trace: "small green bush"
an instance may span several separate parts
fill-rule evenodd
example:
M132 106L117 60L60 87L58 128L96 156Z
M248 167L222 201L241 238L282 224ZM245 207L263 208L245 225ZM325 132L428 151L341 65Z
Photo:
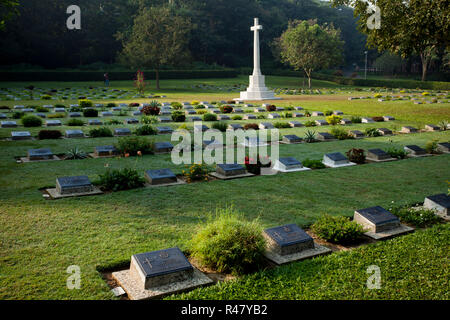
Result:
M352 118L351 116L351 122L355 124L360 123L362 123L362 118L357 116L353 116Z
M378 137L382 135L377 129L378 128L366 128L365 131L365 135L368 137Z
M425 146L425 149L427 153L432 154L438 153L438 141L436 140L431 140L433 141L429 141Z
M153 147L154 143L149 139L142 137L138 137L131 136L119 138L118 142L115 145L116 149L118 150L120 154L128 154L134 156L140 151L143 154L151 154L153 151Z
M106 127L102 127L100 128L95 128L90 130L89 132L89 136L94 138L101 137L113 137L113 133L111 129Z
M225 272L239 275L255 270L263 261L265 246L265 240L262 235L262 228L258 220L254 220L250 222L245 221L243 215L238 213L231 208L225 208L227 209L217 210L215 215L210 216L206 225L202 225L201 229L194 235L191 241L190 246L191 255L203 265L211 268L220 272Z
M440 222L441 218L434 213L436 212L429 210L416 206L417 207L403 207L390 209L390 212L397 216L400 220L404 222L420 228L427 227Z
M29 115L22 117L21 121L24 126L25 127L41 127L43 122L41 118L33 115Z
M340 140L352 139L354 138L350 135L346 129L336 127L331 129L330 133L336 137L336 138Z
M37 106L35 109L36 112L45 113L49 112L49 109L45 107L41 106Z
M98 117L98 110L92 109L86 109L82 111L84 112L83 113L84 117Z
M145 183L144 178L139 176L137 170L128 168L122 169L107 170L104 174L99 174L99 180L95 183L99 185L101 189L107 191L113 191L128 190L143 187Z
M386 150L386 154L387 152L391 157L399 159L404 159L406 158L408 153L405 150L398 148L392 146Z
M38 138L39 140L50 139L59 139L62 135L62 133L58 130L40 130L38 134Z
M173 121L176 122L185 122L186 118L184 112L180 111L174 111L171 116Z
M65 118L66 116L66 114L64 113L53 113L55 114L50 114L46 117L50 119Z
M360 149L354 148L346 152L347 157L351 163L352 162L359 164L364 164L366 159L365 152L363 149Z
M212 113L207 113L203 115L202 120L205 121L217 121L217 115Z
M70 119L67 123L68 126L83 126L85 124L83 120L77 119Z
M84 109L85 108L92 108L93 106L93 102L90 100L84 99L80 99L78 105L79 103L80 108Z
M116 119L113 119L105 121L105 125L117 125L122 124L122 122Z
M266 119L266 116L263 114L258 114L257 117L257 119Z
M331 125L337 125L342 119L342 117L337 115L331 115L326 117L326 121Z
M306 121L304 125L306 126L304 127L315 127L317 124L316 125L315 121Z
M244 125L244 130L248 130L252 129L255 130L259 130L259 125L256 123L248 123Z
M241 120L244 118L240 115L235 115L230 118L233 120Z
M273 125L274 127L279 129L286 128L291 128L290 124L285 122L277 122L273 123Z
M155 129L150 125L142 125L144 126L138 128L134 131L134 135L135 134L139 136L155 135L157 134L157 130Z
M108 108L111 108L116 107L116 103L109 103L105 106Z
M321 162L323 161L320 160L313 160L306 158L308 159L303 160L302 162L303 166L312 169L323 169L327 167Z
M216 122L212 124L212 128L218 130L222 132L226 132L226 131L228 127L228 123L221 121L217 122Z
M311 228L316 235L325 240L334 243L345 244L349 244L354 243L360 240L365 232L363 227L355 222L346 217L340 216L324 215L314 223Z
M316 132L314 131L307 130L305 133L305 137L304 139L306 143L312 143L316 141Z
M183 107L181 103L177 102L172 102L171 105L172 108L176 110L181 110Z
M155 124L159 122L158 119L158 117L154 116L143 116L141 119L141 123L146 124Z
M14 112L12 116L13 119L20 119L25 116L25 113L23 112Z

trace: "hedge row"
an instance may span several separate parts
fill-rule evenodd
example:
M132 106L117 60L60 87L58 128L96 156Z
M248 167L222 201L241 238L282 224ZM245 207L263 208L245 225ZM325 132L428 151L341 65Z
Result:
M0 72L0 81L84 81L103 81L104 72L96 71L74 71L70 72L56 71L31 71L27 72ZM230 78L237 77L238 72L234 70L228 69L226 70L163 70L159 71L159 75L160 79L189 79L212 78ZM123 72L108 72L110 81L129 80L135 79L136 73L134 72ZM155 80L155 71L145 71L145 76L147 80Z

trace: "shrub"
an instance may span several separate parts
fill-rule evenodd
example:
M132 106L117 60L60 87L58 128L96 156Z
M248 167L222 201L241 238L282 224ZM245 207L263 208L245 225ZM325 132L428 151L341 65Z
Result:
M50 114L46 117L50 119L61 118L65 118L66 114L64 113L56 113L54 114Z
M20 119L25 116L25 113L23 112L14 112L12 116L13 119Z
M65 159L67 160L71 160L84 159L88 157L86 153L76 147L74 148L69 150L66 154Z
M205 106L203 105L196 105L195 104L194 109L205 109Z
M303 166L312 169L323 169L327 167L321 162L323 161L320 160L316 160L308 159L308 158L302 161Z
M216 122L212 124L212 128L218 130L222 132L225 132L226 131L228 127L228 123L221 121L217 122Z
M106 120L105 125L117 125L122 124L122 122L116 119L111 119L107 121Z
M142 187L146 184L144 178L139 176L137 170L128 168L108 170L103 174L100 174L97 184L99 184L102 190L109 191L113 191L128 190Z
M84 110L83 111L83 116L86 117L98 117L98 110L92 109L86 109Z
M84 121L83 121L79 119L70 119L67 123L68 126L83 126L85 124Z
M40 130L38 134L38 138L39 140L50 139L59 139L62 135L62 133L58 130Z
M23 116L21 120L24 127L41 127L43 122L41 118L33 115L26 115L28 116Z
M330 133L336 137L337 139L342 140L350 139L354 138L348 133L348 131L342 128L332 128L330 131Z
M183 107L181 103L177 102L172 102L171 105L172 108L176 110L181 110Z
M316 132L314 131L307 130L305 133L305 137L304 139L306 143L312 143L316 141Z
M243 117L239 115L235 115L230 118L233 120L242 120L243 118Z
M45 107L41 106L37 106L35 109L36 112L45 113L49 112L49 109Z
M317 124L316 125L315 121L306 121L305 123L305 127L315 127Z
M154 124L159 122L158 119L158 117L154 116L143 116L141 119L141 123L146 124Z
M312 115L310 111L306 110L305 111L304 113L305 117L311 117L311 115Z
M391 213L395 215L402 221L420 228L427 227L440 222L441 218L435 214L434 210L428 210L417 206L411 208L407 207L403 207L390 209Z
M105 106L108 108L111 108L116 107L116 103L111 103L113 102L109 103Z
M185 114L181 111L174 111L171 116L173 121L176 122L183 122L187 119L186 118Z
M378 128L366 128L365 131L365 135L369 137L377 137L383 135L376 129Z
M325 110L325 115L328 116L329 116L333 115L333 111L331 110L327 110L326 112Z
M324 215L316 221L312 226L312 229L315 234L321 238L333 243L346 244L354 243L361 239L364 233L364 228L360 225L346 217L340 216Z
M12 109L8 106L0 106L0 110L9 110Z
M44 95L40 98L43 100L51 100L52 96L47 94Z
M151 154L153 151L153 142L147 138L141 137L135 137L131 136L129 137L123 137L119 139L115 146L119 153L124 155L128 154L133 156L138 154L139 150L143 154Z
M357 123L362 123L362 118L357 116L352 116L351 118L351 122L356 124Z
M207 113L203 115L202 120L205 121L217 121L217 115L215 114L209 113Z
M196 106L197 104L198 106L200 102L198 101L191 101L191 105Z
M113 133L112 130L106 127L102 127L100 128L95 128L90 130L89 132L89 136L94 138L101 137L113 137Z
M139 103L129 103L129 107L139 107Z
M150 125L142 125L144 126L138 128L134 131L134 135L135 134L139 136L155 135L157 134L157 130L155 129Z
M283 118L292 118L293 116L294 115L290 112L284 112L282 115Z
M384 118L382 117L375 116L377 117L372 117L372 120L376 122L383 122L384 120Z
M209 170L207 166L203 164L193 164L187 169L189 170L182 170L182 172L188 183L190 183L193 181L208 181L208 174Z
M276 111L276 106L274 105L267 105L266 108L267 111L270 112Z
M342 117L337 115L331 115L327 117L326 116L326 121L331 125L337 125L342 119Z
M272 124L275 126L273 127L280 129L285 128L289 128L291 127L289 123L281 122L276 122Z
M259 125L256 123L248 123L244 125L244 129L247 130L251 129L255 130L259 130Z
M391 157L399 159L405 159L407 156L407 152L402 149L394 147L391 147L386 150L386 151Z
M84 109L85 108L92 108L93 106L93 102L91 100L85 99L80 99L78 105L79 103L80 108Z
M363 149L360 149L354 148L346 152L346 154L350 162L353 162L359 164L364 164L366 159L365 152Z
M263 114L258 114L257 117L257 119L266 119L266 116Z
M196 112L198 115L202 115L208 113L208 111L204 109L197 109Z
M155 116L159 114L160 112L160 108L158 106L152 105L148 105L150 106L144 106L140 112L146 115L151 115Z
M263 262L265 247L265 241L262 235L262 228L258 220L254 220L250 222L245 221L243 215L236 212L231 208L227 208L222 210L217 210L215 215L209 217L208 221L193 237L190 244L192 256L204 265L220 272L230 272L237 275L252 271Z
M425 149L427 153L431 154L438 153L438 144L437 140L432 140L434 141L430 141L425 145Z
M69 112L81 112L84 110L80 107L78 107L74 106L74 107L69 108Z
M222 105L224 106L220 106L219 109L222 113L229 113L233 112L233 107L228 105Z

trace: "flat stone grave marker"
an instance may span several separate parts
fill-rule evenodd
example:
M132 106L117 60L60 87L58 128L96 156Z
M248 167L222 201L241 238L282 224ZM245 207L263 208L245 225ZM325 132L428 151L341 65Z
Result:
M156 142L154 145L155 154L156 153L168 153L172 151L174 147L170 142Z
M240 108L234 108L233 111L233 113L243 113L243 110Z
M268 122L263 122L259 124L259 128L262 129L274 129L274 127L272 123Z
M426 197L424 203L424 208L435 211L437 214L447 220L449 220L450 218L450 196L446 194L442 193L444 194L440 194Z
M30 132L26 131L15 131L11 132L11 139L14 140L28 140L32 139Z
M84 132L81 130L66 130L65 133L66 138L84 138Z
M331 141L336 140L336 137L333 135L327 132L320 132L316 134L316 139L322 141Z
M209 109L210 111L211 112L215 114L220 114L221 113L219 109Z
M134 118L128 118L126 119L125 120L125 124L138 124L139 122L139 120Z
M48 127L53 126L61 126L62 124L60 120L47 120L46 122L46 126Z
M122 111L122 107L112 107L111 110L117 112L118 112Z
M16 105L12 108L17 110L24 109L25 109L25 106L23 105Z
M438 148L438 151L445 153L450 153L450 143L448 142L442 142L444 143L439 143L437 144Z
M56 189L58 194L62 195L71 194L86 193L93 192L94 188L91 182L87 176L71 176L67 177L61 177L56 179Z
M325 247L315 244L313 239L302 229L295 224L289 224L287 225L281 226L264 230L263 235L267 242L266 257L272 261L279 265L312 257L329 253L332 251Z
M350 125L352 124L351 120L347 119L342 119L340 122L341 125Z
M304 114L302 113L293 113L293 117L295 118L304 117Z
M425 129L428 131L440 131L440 127L432 124L427 124L426 126L425 124Z
M315 111L313 113L312 111L312 116L324 116L324 113L323 112Z
M379 206L368 208L355 211L354 216L354 221L363 226L367 230L366 235L376 240L389 238L398 235L410 232L414 230L414 229L400 224L400 222L398 218L390 212Z
M189 109L191 110L187 110L186 109L185 114L188 115L196 114L196 111L193 109Z
M406 133L414 133L418 132L418 129L410 126L406 126L402 127L402 128L401 132Z
M396 119L394 117L390 116L383 116L384 121L393 121Z
M113 116L113 113L109 111L103 111L105 112L101 112L101 116L104 117Z
M103 123L103 122L97 119L91 119L93 120L89 120L88 123L90 125L102 125Z
M242 130L243 128L241 124L229 124L227 129L230 130L237 130L241 129Z
M48 116L44 113L36 113L35 116L37 116L41 118L45 118Z
M404 147L404 149L410 156L414 156L415 157L428 155L426 151L426 150L423 149L416 145L408 145Z
M337 152L335 153L331 153L325 154L322 161L326 166L334 168L350 166L352 166L356 165L356 164L349 161L347 157L346 157L341 153Z
M392 131L386 128L378 128L377 131L383 135L392 135L393 133Z
M242 118L245 120L257 119L256 118L256 116L252 114L247 114Z
M202 121L202 118L198 116L193 116L195 117L190 117L189 120L193 122L198 121Z
M354 137L355 138L362 138L364 137L364 133L358 130L352 130L351 132L350 130L350 135Z
M361 123L374 123L375 121L373 119L369 118L362 118L361 121Z
M0 124L2 128L10 128L17 127L17 125L16 121L1 121Z
M292 172L301 171L312 170L309 168L303 167L302 163L296 159L292 157L286 157L284 158L279 158L275 163L273 170L281 172Z
M55 108L54 111L56 113L64 113L65 112L65 108Z
M384 151L380 149L369 149L367 153L367 159L373 161L378 162L389 161L398 160L394 158L393 158L387 153Z
M163 185L177 183L178 181L176 176L170 169L166 168L162 169L150 170L145 171L145 176L146 180L151 184L149 185Z
M135 111L131 114L134 116L139 116L143 114L139 111Z
M289 125L293 128L298 127L303 127L303 124L301 122L297 121L289 121Z
M341 111L334 111L333 114L336 115L342 115L345 114Z
M190 110L194 109L194 107L190 105L185 105L182 107L186 110Z
M304 108L299 106L295 107L294 108L294 109L300 111L300 110L304 110Z
M169 117L159 117L158 120L159 122L164 123L172 122L172 119Z
M73 118L78 117L82 117L82 114L79 112L70 112L69 115L69 117Z
M26 108L21 110L23 111L21 112L29 112L27 113L31 112L34 112L34 109L32 108Z
M302 142L302 138L299 137L295 135L286 135L284 136L283 137L283 142L289 144L297 144Z
M253 147L264 146L268 145L266 141L262 140L258 137L245 137L245 139L243 143L244 146L249 147Z
M174 130L170 127L157 127L157 130L158 134L171 134L173 131Z
M324 126L329 125L327 121L323 120L317 120L315 121L316 125L320 126Z
M41 148L43 149L31 149L27 151L27 156L28 160L33 161L48 160L52 160L54 159L54 155L52 151L50 149L46 148Z
M160 297L189 289L193 289L200 286L212 283L213 281L192 266L178 247L132 255L131 259L130 269L112 273L112 275L123 288L131 300L140 300L156 298Z
M266 110L264 108L258 107L259 108L254 108L254 112L257 113L265 112Z
M7 118L6 114L0 113L0 119L7 119Z
M209 128L209 127L205 125L195 124L194 125L194 131L200 132L204 132L210 129Z
M99 157L112 156L116 155L118 154L118 150L112 145L107 145L103 146L99 146L95 147L95 151L94 152L95 156Z
M251 176L254 174L247 173L245 167L239 164L233 163L235 164L217 164L215 173L211 173L211 175L220 179L226 179Z
M276 107L276 111L283 111L286 109L283 107Z
M114 129L114 134L117 136L126 136L131 135L131 130L128 128L118 128Z
M222 121L226 120L230 120L230 117L226 115L219 115L218 118L218 120Z

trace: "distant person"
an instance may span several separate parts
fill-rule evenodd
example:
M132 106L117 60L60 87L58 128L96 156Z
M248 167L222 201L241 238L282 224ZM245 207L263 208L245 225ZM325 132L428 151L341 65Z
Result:
M110 86L109 85L109 77L108 73L105 73L104 76L104 82L106 87Z

